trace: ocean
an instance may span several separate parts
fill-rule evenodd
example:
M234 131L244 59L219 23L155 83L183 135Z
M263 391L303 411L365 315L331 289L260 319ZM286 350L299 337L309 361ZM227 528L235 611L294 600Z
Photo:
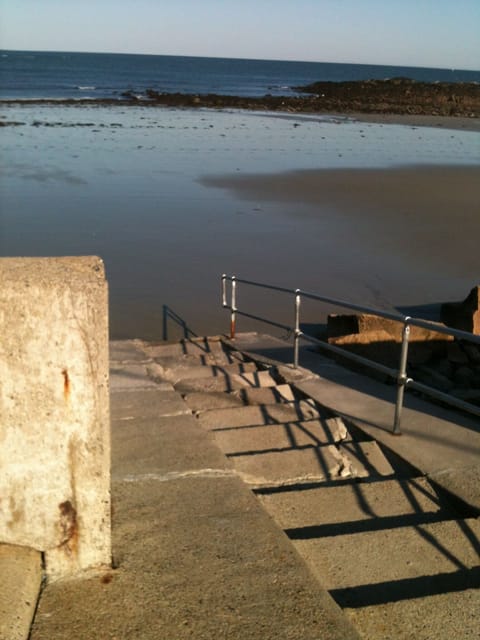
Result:
M105 105L94 98L119 96L125 90L211 91L249 95L288 91L295 85L322 79L348 79L420 74L428 79L476 79L479 73L346 65L96 54L42 54L3 51L0 57L1 98L25 98L28 103L0 104L0 256L100 255L105 262L110 294L110 326L112 338L173 339L182 334L185 325L198 335L226 332L229 318L220 305L220 277L223 272L387 308L463 298L477 281L480 268L476 243L480 229L474 217L469 227L462 216L478 192L449 193L449 211L436 221L405 201L406 194L417 194L431 210L424 188L409 178L393 202L385 190L385 210L380 214L369 211L384 191L384 170L395 172L400 167L479 167L479 134L474 131L360 122L350 117L161 107ZM320 192L316 203L306 203L297 192L280 199L230 188L223 178L294 175L305 171L345 171L345 194L350 190L351 170L378 171L360 195L354 216L341 206L339 199ZM291 322L289 303L264 301L280 322ZM37 104L35 98L92 98L87 104ZM305 308L303 320L312 323L320 321L318 310ZM263 329L245 322L238 330ZM435 191L435 174L427 178Z
M175 92L199 94L216 93L242 96L295 95L293 87L319 81L334 81L381 79L405 76L419 81L438 82L480 82L480 71L373 65L215 58L148 55L8 51L0 50L0 99L20 98L25 99L52 98L61 99L98 98L119 98L126 90L142 95L148 88L160 92Z

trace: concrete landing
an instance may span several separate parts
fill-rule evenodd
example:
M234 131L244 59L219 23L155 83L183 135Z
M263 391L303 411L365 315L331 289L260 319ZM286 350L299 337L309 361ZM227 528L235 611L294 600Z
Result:
M0 640L25 640L29 637L30 627L33 618L42 581L42 568L41 553L32 549L12 545L0 544Z
M234 344L243 352L228 351L219 339L205 339L171 345L150 345L137 341L111 343L113 547L115 569L80 581L49 584L43 592L30 640L89 638L132 638L168 640L227 638L307 640L351 638L421 640L477 637L480 605L480 521L474 517L478 462L470 449L478 447L478 428L467 419L413 397L407 399L402 437L393 437L388 430L391 388L345 370L325 358L304 350L301 356L310 369L293 370L288 364L292 349L274 338L251 334L239 336ZM455 504L446 499L442 488L464 501ZM457 444L450 458L444 451L450 441Z
M200 428L188 406L167 382L152 382L148 374L150 355L131 342L111 344L112 372L112 477L114 570L84 580L47 585L42 595L30 640L105 639L165 640L233 638L255 640L320 640L358 640L359 636L340 609L314 577L281 530L275 524L235 472L229 460L215 444L210 433ZM177 344L170 349L175 356Z

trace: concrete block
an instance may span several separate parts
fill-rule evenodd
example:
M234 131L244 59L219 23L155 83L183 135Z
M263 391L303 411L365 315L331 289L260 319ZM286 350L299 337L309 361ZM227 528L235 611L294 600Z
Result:
M34 615L42 580L41 554L35 550L17 546L0 544L0 640L26 640L29 636L31 623Z
M75 574L81 570L110 563L110 441L108 375L108 299L103 263L96 257L69 258L0 258L0 329L2 336L0 347L0 466L2 470L0 477L0 541L33 548L45 553L47 577L54 579Z

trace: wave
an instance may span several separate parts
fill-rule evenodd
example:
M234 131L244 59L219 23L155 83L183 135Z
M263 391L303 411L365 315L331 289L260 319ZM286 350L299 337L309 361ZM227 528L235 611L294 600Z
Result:
M80 85L75 88L81 91L94 91L98 88L95 86L84 86Z

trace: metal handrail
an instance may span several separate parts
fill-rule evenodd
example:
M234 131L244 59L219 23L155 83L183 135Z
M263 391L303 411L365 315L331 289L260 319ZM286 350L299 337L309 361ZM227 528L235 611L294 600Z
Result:
M298 369L299 361L299 343L300 339L316 344L325 350L340 355L352 361L374 369L396 380L397 384L397 393L393 429L393 435L399 435L405 388L412 388L480 417L480 407L439 391L431 387L418 382L407 376L407 367L410 327L413 326L452 336L458 339L480 344L480 336L468 332L455 329L433 322L378 309L297 289L292 289L240 278L223 274L221 279L222 283L222 307L231 310L230 331L231 340L235 338L236 326L236 316L239 315L275 326L291 332L293 336L293 366ZM302 298L318 301L387 319L403 324L400 359L398 369L391 368L369 359L349 352L339 347L323 341L300 330L300 310ZM294 326L290 326L268 318L241 311L237 308L237 284L243 284L295 296ZM231 282L230 293L230 302L227 301L227 282Z

